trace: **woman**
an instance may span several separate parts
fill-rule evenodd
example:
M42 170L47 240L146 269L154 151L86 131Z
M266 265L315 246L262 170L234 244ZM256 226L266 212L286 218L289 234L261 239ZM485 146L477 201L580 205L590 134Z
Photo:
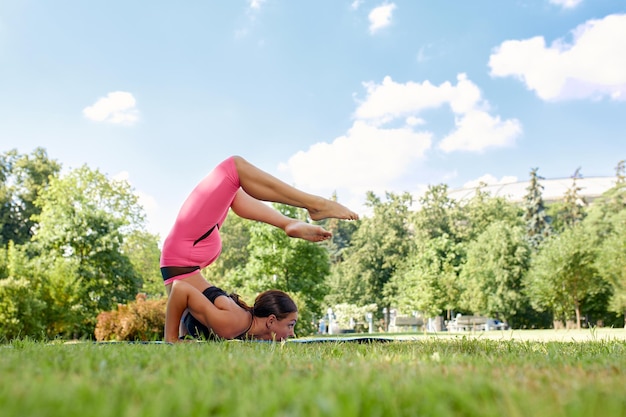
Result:
M249 307L235 296L231 297L205 280L199 271L217 259L221 251L220 229L230 209L241 217L266 223L282 229L288 236L318 242L328 239L333 235L322 227L286 217L262 201L282 203L306 209L312 220L321 220L329 217L350 220L358 219L358 215L337 202L303 192L292 187L254 166L239 156L233 156L222 162L198 184L183 204L172 229L164 242L161 257L161 270L169 297L166 312L165 341L174 342L187 332L195 336L208 333L227 339L240 338L253 338L265 340L284 339L294 335L293 329L297 320L297 310L293 301L285 293L273 291L260 294L253 307Z

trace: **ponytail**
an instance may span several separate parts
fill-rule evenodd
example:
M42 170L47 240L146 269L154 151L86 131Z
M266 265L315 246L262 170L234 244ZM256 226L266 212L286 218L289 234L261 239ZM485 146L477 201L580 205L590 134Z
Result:
M240 307L249 312L254 316L259 317L268 317L273 314L278 320L282 320L290 314L298 311L296 304L288 294L279 290L268 290L258 295L255 300L254 306L249 306L246 302L242 300L238 294L232 293L229 295Z

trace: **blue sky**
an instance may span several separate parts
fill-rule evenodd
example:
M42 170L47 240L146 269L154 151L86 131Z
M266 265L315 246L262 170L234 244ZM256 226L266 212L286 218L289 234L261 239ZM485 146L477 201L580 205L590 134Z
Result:
M626 0L453 0L338 1L248 0L171 2L3 0L0 4L0 153L15 148L26 154L41 145L68 170L86 164L116 178L126 178L140 196L148 215L149 230L164 237L188 191L216 164L231 154L240 154L263 169L307 191L329 197L336 190L339 201L365 214L361 206L366 192L411 192L418 196L430 184L446 183L454 189L482 180L491 183L525 180L533 167L545 178L569 177L580 166L583 177L612 176L619 160L626 159Z

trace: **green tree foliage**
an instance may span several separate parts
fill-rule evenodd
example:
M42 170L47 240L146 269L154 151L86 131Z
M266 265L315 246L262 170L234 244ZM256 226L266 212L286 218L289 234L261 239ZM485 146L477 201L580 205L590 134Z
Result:
M10 340L21 337L28 336L41 336L45 331L44 323L40 320L46 309L45 303L37 296L37 292L34 292L32 282L26 279L17 279L11 277L0 280L0 318L0 340Z
M346 221L333 218L330 218L317 222L323 227L334 235L331 240L326 242L332 264L334 265L344 260L344 252L349 245L352 239L352 236L357 229L359 223L355 221ZM336 201L338 197L334 193L330 200Z
M327 280L329 288L329 292L324 301L327 306L333 306L344 303L359 305L366 299L367 283L374 280L368 276L374 272L359 267L367 262L365 251L355 251L351 252L348 247L344 261L332 264L331 268L331 272Z
M1 230L0 245L6 245L10 240L19 245L30 241L35 225L34 218L40 212L40 208L35 205L35 201L48 184L51 178L59 173L61 166L57 161L48 158L46 151L42 148L38 148L29 155L19 155L15 149L0 155L0 226Z
M335 321L338 325L340 329L352 329L358 332L365 332L368 330L367 315L375 313L378 307L374 304L359 306L352 304L342 303L344 304L339 304L332 307L335 318Z
M606 282L599 277L596 268L596 249L594 239L590 239L591 233L581 224L567 229L559 235L553 235L550 239L546 240L532 262L525 284L527 293L533 306L540 311L547 310L551 311L557 319L568 320L574 313L578 329L580 328L584 304L589 299L608 290Z
M389 305L389 301L384 291L387 284L398 267L404 260L409 252L411 245L411 239L409 231L409 209L412 203L412 197L408 192L401 195L388 193L384 202L372 192L368 192L366 204L372 209L373 214L361 220L357 229L352 236L351 246L344 251L344 262L337 265L333 272L331 292L339 297L326 299L331 306L342 302L360 305L375 304L380 307Z
M619 268L623 266L624 258L620 251L621 243L624 235L622 221L626 207L626 183L623 179L623 160L618 166L615 186L608 190L601 196L594 200L587 211L587 215L583 222L590 232L589 237L595 246L599 248L596 265L600 274L611 286L612 294L606 306L608 310L619 313L623 313L624 288L620 276Z
M422 197L418 201L420 208L415 214L413 221L415 229L419 231L428 238L436 238L445 235L456 241L460 241L466 233L468 221L456 200L451 199L448 195L448 186L443 184L433 186L429 186L427 190Z
M236 292L244 285L245 279L243 272L247 264L250 257L249 248L251 237L250 229L254 222L240 217L231 211L220 229L220 234L222 241L222 250L218 259L202 271L208 281L217 286L230 289Z
M498 221L490 225L476 240L469 243L467 249L467 259L462 269L460 276L463 287L461 299L461 305L467 310L477 314L496 317L510 323L516 314L519 313L524 304L524 297L522 293L523 278L529 266L530 260L530 249L525 238L525 232L521 226L513 226L503 221Z
M535 249L539 248L544 239L550 235L551 231L550 224L550 220L547 214L542 195L544 186L540 184L539 180L544 179L537 174L538 168L533 168L530 174L530 182L527 188L527 193L524 198L524 221L526 222L527 234L531 246Z
M605 192L593 202L593 205L589 208L586 222L592 226L598 238L602 240L611 234L614 226L613 217L619 213L626 209L626 183L623 179L623 174L621 174L618 166L618 174L616 178L615 186Z
M433 317L446 310L449 319L453 310L462 309L459 300L461 293L461 282L458 275L466 256L466 245L477 238L494 222L499 221L511 228L520 223L520 209L513 204L500 197L492 197L483 190L484 184L477 188L475 196L464 205L448 198L446 185L431 187L420 201L421 206L414 218L414 225L416 246L409 255L405 264L393 278L393 286L397 295L395 299L401 309L422 311Z
M620 185L625 183L626 181L626 161L622 160L620 161L619 161L615 169L616 171L616 185Z
M93 330L89 324L97 311L90 312L83 301L84 293L81 288L82 282L79 275L79 260L72 257L38 257L33 260L34 267L33 272L42 280L41 299L46 302L47 308L43 321L46 327L46 335L51 338L60 336L65 337L90 337Z
M444 311L450 312L458 306L459 290L458 272L457 271L459 260L463 258L463 247L445 234L435 237L417 241L416 247L407 261L392 278L390 284L394 289L394 299L401 311L420 311L428 317L436 317Z
M622 314L626 313L626 210L623 210L612 218L613 225L610 233L601 245L596 263L596 267L602 276L606 278L612 286L612 295L609 307L612 311Z
M325 280L330 270L329 254L324 246L299 239L290 238L281 230L266 224L254 222L250 227L250 243L248 248L250 255L244 272L245 276L249 277L245 283L249 292L256 293L270 289L279 289L292 295L299 304L299 334L311 334L314 330L313 318L321 315L321 302L328 291ZM294 218L304 218L303 210L282 204L277 204L273 206L286 216Z
M0 280L0 339L10 340L21 337L28 336L41 337L45 332L45 321L41 319L47 311L47 306L41 295L42 285L36 274L33 276L27 255L21 246L14 245L11 240L4 252L4 266L7 276Z
M552 204L548 209L552 220L551 224L553 229L558 232L562 232L565 228L570 227L582 221L587 215L586 209L588 205L586 198L580 194L582 189L577 183L577 179L581 178L580 171L580 167L572 176L572 184L567 190L564 196L563 201Z
M0 279L8 278L9 276L8 266L7 249L0 246Z
M134 298L139 288L140 278L133 268L132 263L122 250L125 237L131 232L143 228L143 212L127 182L110 180L98 171L84 167L74 170L62 178L54 178L47 189L43 191L35 204L42 212L35 218L38 223L33 239L38 249L41 264L56 265L63 270L76 268L71 283L65 283L77 291L72 308L81 319L74 332L91 335L98 311L108 310L118 303Z
M472 199L465 205L460 208L466 217L467 231L464 235L466 241L470 241L474 240L479 236L492 224L497 221L502 221L512 227L522 224L522 212L520 207L502 197L495 197L484 191L483 189L485 185L481 184L476 190L476 192Z
M74 314L71 300L75 292L72 287L75 271L72 267L72 259L58 259L52 264L43 261L38 257L33 257L29 245L14 245L12 240L3 252L3 269L7 274L0 281L5 287L6 297L0 297L0 310L5 311L0 316L0 328L5 328L6 332L0 332L6 338L21 337L53 337L68 333L63 331L74 327L77 318ZM13 296L22 297L18 300L12 299ZM16 334L15 329L19 330Z
M159 298L165 296L166 293L159 267L160 263L160 251L158 245L158 237L143 230L132 230L124 239L121 248L122 253L128 257L135 272L138 276L141 282L140 290L152 298Z

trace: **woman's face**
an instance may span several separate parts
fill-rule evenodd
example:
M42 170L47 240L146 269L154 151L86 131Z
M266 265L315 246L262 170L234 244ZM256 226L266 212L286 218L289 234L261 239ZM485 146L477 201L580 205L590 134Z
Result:
M286 339L290 337L295 337L294 329L298 318L298 313L296 312L291 313L281 320L276 319L271 323L270 328L274 340L278 341Z

